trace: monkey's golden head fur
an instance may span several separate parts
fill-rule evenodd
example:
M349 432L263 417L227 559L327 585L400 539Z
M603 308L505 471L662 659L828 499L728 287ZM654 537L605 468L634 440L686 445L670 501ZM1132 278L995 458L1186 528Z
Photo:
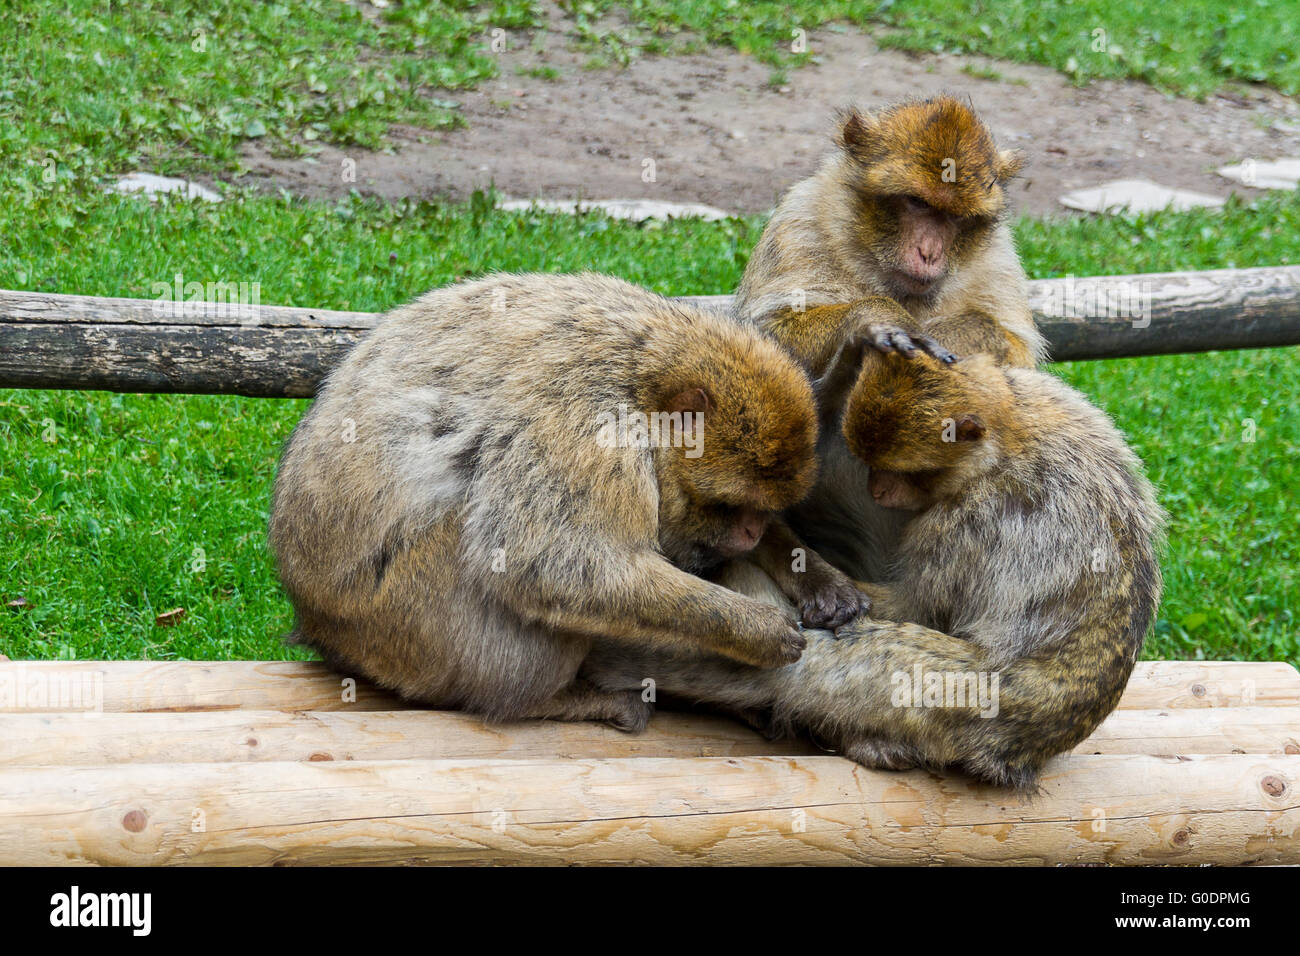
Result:
M996 218L1005 208L1004 184L1020 170L1023 160L1017 152L998 150L988 129L969 106L952 97L941 96L921 101L905 101L872 114L852 108L841 110L836 139L839 146L856 162L859 192L876 196L913 196L955 217Z
M816 477L817 418L812 388L806 375L774 344L747 334L737 334L735 347L695 358L687 354L658 397L657 408L698 412L702 417L702 448L698 457L687 457L683 449L666 449L668 460L664 463L692 494L702 499L776 513L801 500L811 489Z
M950 367L924 354L909 358L896 354L868 353L847 405L841 429L852 453L872 468L901 473L965 473L997 460L995 454L981 454L991 443L1003 441L1002 426L1008 418L1013 398L1008 384L990 357L979 354Z

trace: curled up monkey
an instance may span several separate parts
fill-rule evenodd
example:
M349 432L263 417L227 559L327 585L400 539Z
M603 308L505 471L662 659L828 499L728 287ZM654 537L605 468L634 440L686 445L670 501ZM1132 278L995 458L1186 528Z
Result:
M739 322L671 301L615 278L584 276L500 275L439 289L388 314L325 380L313 405L286 444L274 488L269 539L297 621L292 639L316 648L330 665L428 705L460 708L496 719L603 720L630 731L644 727L650 711L637 688L599 688L580 671L591 648L602 642L705 652L761 669L796 661L807 641L787 612L720 586L703 577L728 560L747 555L767 569L808 623L835 628L866 609L866 600L847 577L810 553L807 574L788 574L788 551L799 543L775 517L809 491L815 475L816 416L808 377L778 346ZM667 442L619 426L628 421L668 421ZM675 441L687 423L703 425L702 442Z

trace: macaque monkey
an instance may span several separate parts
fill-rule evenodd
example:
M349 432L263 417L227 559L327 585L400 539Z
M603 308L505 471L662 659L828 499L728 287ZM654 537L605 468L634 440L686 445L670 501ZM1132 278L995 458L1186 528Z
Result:
M985 355L948 366L930 357L868 354L849 397L842 427L849 449L870 467L870 494L881 505L905 517L888 582L861 585L884 621L856 620L837 632L838 641L814 631L799 663L768 673L725 663L646 658L608 648L587 664L598 686L617 687L640 669L660 690L738 711L770 710L777 727L800 726L862 764L887 768L959 766L992 783L1032 790L1045 761L1083 741L1117 704L1158 606L1162 582L1155 553L1164 519L1137 459L1108 418L1058 378L1035 370L1002 367ZM725 582L743 592L782 604L780 593L748 563ZM936 700L917 700L921 686Z
M988 353L1003 365L1033 367L1045 356L1045 345L1029 309L1026 281L1006 220L1005 186L1023 164L1019 154L998 149L986 127L968 106L949 96L897 104L873 114L849 108L840 113L834 148L813 176L792 186L776 209L749 261L735 299L734 314L766 331L800 361L814 380L822 427L818 456L822 469L814 492L787 516L796 533L854 579L878 579L899 532L898 521L875 505L866 490L867 469L848 452L837 423L865 351L928 354L950 363L963 354Z
M365 677L413 701L474 711L495 719L605 720L630 731L643 727L649 712L638 691L605 692L577 676L594 640L712 653L762 668L796 661L806 642L789 613L714 584L700 575L746 553L778 573L799 543L784 527L759 548L772 518L806 493L814 478L817 423L808 377L778 346L740 323L668 300L615 278L584 276L501 275L437 290L388 314L330 375L285 447L274 489L269 535L282 582L297 614L293 640L316 648L333 668ZM815 622L834 627L865 608L865 599L842 574L817 559L809 575L784 575L785 594Z
M1001 364L1032 366L1043 358L1045 347L1028 306L1025 277L1006 220L1005 186L1024 162L1016 152L998 150L989 131L969 107L950 96L897 104L872 115L852 108L841 111L834 149L811 178L792 186L776 209L747 265L733 308L737 315L766 329L819 378L854 345L912 354L924 350L943 358L946 353L992 352ZM966 340L966 319L974 314L992 317L998 340L989 343L982 328L976 342ZM898 314L875 315L871 309L851 309L857 303L883 299L896 301L911 318L900 323Z
M992 666L1001 667L1018 658L1047 653L1066 641L1116 646L1135 660L1160 597L1161 579L1154 548L1164 519L1138 461L1107 416L1055 376L1034 370L1001 367L984 354L945 368L927 357L910 360L880 354L867 356L846 408L842 428L850 450L870 467L869 490L878 505L908 513L888 584L865 585L877 617L917 623L980 644ZM1113 676L1115 700L1128 678L1128 668Z

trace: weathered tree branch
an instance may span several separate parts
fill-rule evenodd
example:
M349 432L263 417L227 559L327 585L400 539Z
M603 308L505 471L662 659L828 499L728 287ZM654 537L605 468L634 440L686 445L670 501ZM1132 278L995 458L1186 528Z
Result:
M186 303L0 291L0 387L104 389L116 391L236 394L271 397L310 397L320 379L377 320L379 314L226 303ZM1030 301L1056 361L1300 344L1300 265L1269 268L1040 280L1030 283ZM727 309L730 296L686 297L708 308Z

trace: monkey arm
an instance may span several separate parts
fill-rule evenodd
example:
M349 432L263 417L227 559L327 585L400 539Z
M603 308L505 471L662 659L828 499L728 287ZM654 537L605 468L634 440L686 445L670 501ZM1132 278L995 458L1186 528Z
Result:
M520 617L552 627L624 643L639 644L669 651L714 652L759 667L779 666L797 659L806 643L787 611L742 595L678 569L657 552L646 550L608 556L597 565L587 561L579 571L573 562L558 557L542 562L531 562L529 578L504 581L492 590Z
M818 403L824 419L837 413L857 377L865 348L883 352L899 352L910 357L922 351L950 364L956 357L895 300L882 296L871 296L848 304L824 305L802 310L786 307L758 319L760 326L801 362L814 380Z
M846 304L823 305L801 310L788 306L760 319L761 327L799 360L815 379L828 373L839 358L847 356L851 365L854 354L860 356L862 347L871 347L884 352L899 351L909 355L922 350L945 361L952 360L942 342L935 340L913 316L893 299L883 296L871 296Z
M804 310L787 307L771 313L759 320L760 327L772 336L806 368L815 379L821 377L838 353L847 335L852 304L818 305Z
M873 618L895 621L905 621L913 616L897 585L861 582L855 582L857 589L868 596L871 602L871 614Z
M760 542L750 557L776 584L783 594L798 606L804 626L835 629L869 609L870 603L850 578L828 563L814 550L807 547L781 518L771 523Z
M972 309L953 315L940 316L925 323L925 331L959 355L990 354L1000 366L1034 367L1037 363L1035 353L1029 342L1014 330L1004 325L986 311Z

